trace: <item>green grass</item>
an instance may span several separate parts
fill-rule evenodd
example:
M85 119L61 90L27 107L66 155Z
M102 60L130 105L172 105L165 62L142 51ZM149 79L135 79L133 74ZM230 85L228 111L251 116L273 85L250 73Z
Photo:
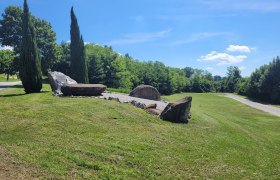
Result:
M111 88L107 88L107 92L108 91L119 93L128 94L131 92L131 89L121 89Z
M95 179L218 179L280 179L280 119L216 94L180 94L163 97L171 101L177 100L187 95L193 96L192 119L189 124L176 124L163 121L135 107L113 101L91 98L60 98L51 96L49 85L44 87L44 93L24 95L22 88L13 88L0 91L0 160L4 159L4 165L0 166L0 179L7 179L7 172L21 174L27 172L26 177L74 179L90 178ZM2 171L6 168L11 171Z
M10 76L9 81L7 81L6 75L4 74L0 74L0 82L16 82L19 81L16 76Z

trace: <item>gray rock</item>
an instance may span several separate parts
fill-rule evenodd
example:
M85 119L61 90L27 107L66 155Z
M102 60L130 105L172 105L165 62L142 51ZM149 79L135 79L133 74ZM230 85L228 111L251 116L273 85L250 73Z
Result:
M114 100L118 102L120 102L119 98L111 97L109 97L108 100Z
M129 94L129 96L134 97L146 99L160 101L160 94L157 89L151 86L147 85L141 85L137 87Z
M175 103L169 103L167 106L160 115L160 118L164 120L179 123L188 123L188 119L191 117L190 111L191 107L192 97L186 97L180 100Z
M153 115L159 116L162 112L162 110L150 108L146 109L147 112Z
M56 71L54 72L49 72L48 75L49 82L52 89L54 95L62 95L61 88L63 86L69 84L77 84L77 82L64 74L60 72L56 72Z
M131 104L139 108L144 109L145 109L146 105L143 103L133 100L132 99Z
M145 108L146 109L156 109L157 108L157 104L155 103L151 104L147 104Z
M61 87L61 92L66 96L95 96L100 95L105 91L107 87L105 85L99 84L67 84Z

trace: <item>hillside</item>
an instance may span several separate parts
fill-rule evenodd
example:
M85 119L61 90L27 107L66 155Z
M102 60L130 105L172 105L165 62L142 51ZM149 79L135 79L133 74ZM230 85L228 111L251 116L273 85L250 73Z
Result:
M208 178L231 179L277 179L280 175L280 121L278 117L272 116L216 94L179 94L163 97L170 101L175 101L187 95L193 96L192 119L189 124L175 124L163 121L146 113L142 110L126 104L92 98L60 98L51 96L49 85L45 85L42 93L25 95L22 88L17 87L4 90L0 92L0 179L11 178L68 178L144 178L148 179L159 178L184 178L203 179Z

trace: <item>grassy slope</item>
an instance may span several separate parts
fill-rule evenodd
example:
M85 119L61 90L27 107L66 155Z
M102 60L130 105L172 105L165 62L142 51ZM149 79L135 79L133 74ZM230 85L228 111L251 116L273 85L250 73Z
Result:
M157 118L146 113L142 110L126 104L120 104L114 101L108 101L91 98L62 98L52 97L48 86L44 86L44 93L28 95L23 95L23 89L13 88L0 92L0 158L5 157L7 167L14 168L14 158L17 163L17 171L9 171L9 175L4 176L0 162L0 176L8 177L13 173L30 172L26 176L50 178L54 177L63 178L97 178L175 178L217 178L221 179L228 178L232 179L243 178L261 178L276 179L280 177L280 119L251 108L229 99L213 94L190 94L194 97L192 110L193 120L188 124L174 124L162 121ZM174 101L185 96L185 93L164 98Z

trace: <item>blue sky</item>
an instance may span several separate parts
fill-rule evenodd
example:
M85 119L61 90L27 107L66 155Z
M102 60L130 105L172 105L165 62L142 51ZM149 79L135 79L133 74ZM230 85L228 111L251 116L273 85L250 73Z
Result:
M169 66L182 68L188 66L202 69L210 71L213 75L225 75L227 67L232 65L240 67L244 76L248 76L253 71L261 65L269 63L275 57L280 54L280 0L218 0L28 0L31 14L49 21L52 25L54 30L57 34L57 42L66 41L70 40L70 8L73 6L79 22L81 32L86 42L93 42L102 45L111 45L114 50L122 54L128 53L136 59L143 60L157 60L162 62ZM15 0L0 0L0 11L3 12L8 5L13 5L22 6L23 1Z

